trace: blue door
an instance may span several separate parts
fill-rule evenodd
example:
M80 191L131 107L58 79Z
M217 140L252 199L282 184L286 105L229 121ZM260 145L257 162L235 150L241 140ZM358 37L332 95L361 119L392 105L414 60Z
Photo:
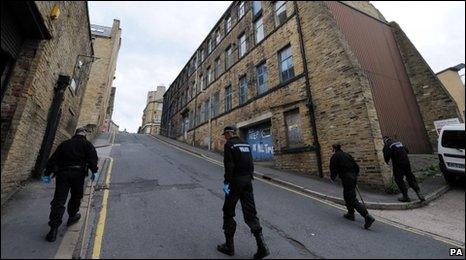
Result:
M266 161L273 160L273 145L271 133L270 128L270 124L265 124L263 125L255 126L247 130L247 142L250 144L254 161Z

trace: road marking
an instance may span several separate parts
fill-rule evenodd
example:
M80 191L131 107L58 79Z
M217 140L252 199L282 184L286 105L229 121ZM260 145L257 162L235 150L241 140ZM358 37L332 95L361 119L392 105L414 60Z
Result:
M420 235L429 237L441 242L458 247L464 248L464 244L458 242L435 234L418 229L402 224L389 220L380 216L376 215L378 218L376 221L413 233ZM260 178L253 178L255 179L268 184L297 194L314 200L330 206L341 210L346 212L346 207L338 204L321 199L313 197L307 194L294 190L288 188L277 184L267 180ZM211 163L219 166L224 167L223 163L211 158L205 156L201 156L193 152L185 150L174 145L166 141L157 138L152 136L155 139L165 143L170 146L174 148L202 159ZM256 173L263 174L256 171Z
M109 193L109 189L105 189L103 195L102 203L96 230L92 255L92 259L98 259L100 258L101 248L104 232L107 212L107 208ZM105 183L106 187L109 187L110 179L112 170L113 162L113 158L109 157L110 158L110 162L109 167L107 171L107 174Z

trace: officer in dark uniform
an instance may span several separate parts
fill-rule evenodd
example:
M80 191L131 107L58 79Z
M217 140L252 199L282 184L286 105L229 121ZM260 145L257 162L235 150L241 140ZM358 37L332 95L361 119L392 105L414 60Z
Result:
M375 220L368 212L365 206L360 203L357 198L356 194L357 176L359 172L359 167L351 155L342 151L340 143L332 145L333 150L333 154L330 161L330 170L332 182L338 175L342 181L343 189L343 194L345 202L348 212L343 216L346 218L353 221L356 219L354 214L355 210L364 217L365 221L364 228L367 229L370 227Z
M408 190L405 184L404 179L405 175L407 181L409 185L416 193L420 201L425 201L424 196L420 193L420 189L418 185L417 181L414 175L411 170L410 163L408 155L408 150L399 140L394 140L387 136L383 137L384 142L384 146L383 151L385 162L388 164L391 158L392 161L393 175L396 183L402 194L402 197L397 200L404 202L410 202L411 200L408 195Z
M69 193L71 190L71 197L67 206L67 210L69 217L67 224L69 226L79 221L81 216L79 212L81 200L83 196L84 182L88 169L92 170L92 175L91 180L98 179L98 157L94 146L86 138L86 128L78 128L72 138L61 143L55 151L48 161L43 178L44 183L50 183L51 178L50 175L54 173L56 180L56 187L53 199L51 203L51 210L49 218L49 226L52 228L45 238L50 242L56 241L57 231L62 222L62 218L65 210L65 204Z
M254 169L252 156L249 144L244 141L237 136L236 128L232 126L228 126L224 128L223 135L227 141L224 146L224 169L225 167L224 184L225 200L223 208L224 219L223 228L226 239L226 243L217 246L217 250L228 255L234 255L234 244L233 240L236 227L236 223L234 219L236 203L240 200L242 208L244 219L246 223L250 228L256 239L258 249L253 258L260 259L270 254L264 240L262 233L262 229L258 219L254 201L252 182Z

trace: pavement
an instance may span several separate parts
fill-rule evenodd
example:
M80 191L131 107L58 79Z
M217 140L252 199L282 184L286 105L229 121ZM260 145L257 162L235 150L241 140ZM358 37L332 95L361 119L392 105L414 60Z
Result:
M334 202L341 205L345 205L343 198L343 190L339 182L339 178L334 184L328 179L311 176L296 172L278 169L274 169L270 164L264 163L255 163L255 176L261 178L269 180L276 183L307 194L314 197ZM419 185L426 198L426 202L420 202L412 189L409 189L409 195L413 201L408 203L402 203L397 200L400 195L394 194L388 194L384 192L378 192L371 190L366 190L359 186L361 195L368 209L399 210L419 208L427 205L432 201L438 198L449 190L450 186L445 181L440 172L426 179ZM153 137L178 147L185 150L215 161L222 163L223 159L222 155L186 144L163 136L158 135Z
M79 222L69 227L65 225L68 217L66 212L63 218L64 223L60 226L56 242L51 244L44 239L49 230L48 221L50 210L50 203L53 198L53 194L55 189L55 177L50 184L44 184L39 180L30 180L22 187L2 206L1 215L1 259L42 259L65 258L71 259L78 245L80 236L83 229L84 216L87 211L87 204L90 192L90 185L89 178L86 179L86 187L80 210L83 217ZM109 146L110 134L102 134L92 141L95 146L105 147ZM99 159L99 169L105 170L105 165L106 159L105 155L109 153L109 148L97 148Z

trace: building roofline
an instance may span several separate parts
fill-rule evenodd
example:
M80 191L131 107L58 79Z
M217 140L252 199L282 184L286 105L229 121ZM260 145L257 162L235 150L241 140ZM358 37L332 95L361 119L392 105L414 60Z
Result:
M168 90L177 80L182 72L187 68L189 63L193 58L196 54L200 48L209 37L215 30L219 24L220 24L228 12L229 14L231 10L234 6L238 5L238 2L236 1L232 1L232 3L230 5L221 16L209 32L206 37L205 37L194 51L192 55L187 61L185 65L182 68L176 77L168 87L166 91L167 93L168 91Z
M457 65L456 66L450 67L436 73L436 75L437 75L450 70L453 71L457 72L465 68L465 64L463 63L461 63Z

